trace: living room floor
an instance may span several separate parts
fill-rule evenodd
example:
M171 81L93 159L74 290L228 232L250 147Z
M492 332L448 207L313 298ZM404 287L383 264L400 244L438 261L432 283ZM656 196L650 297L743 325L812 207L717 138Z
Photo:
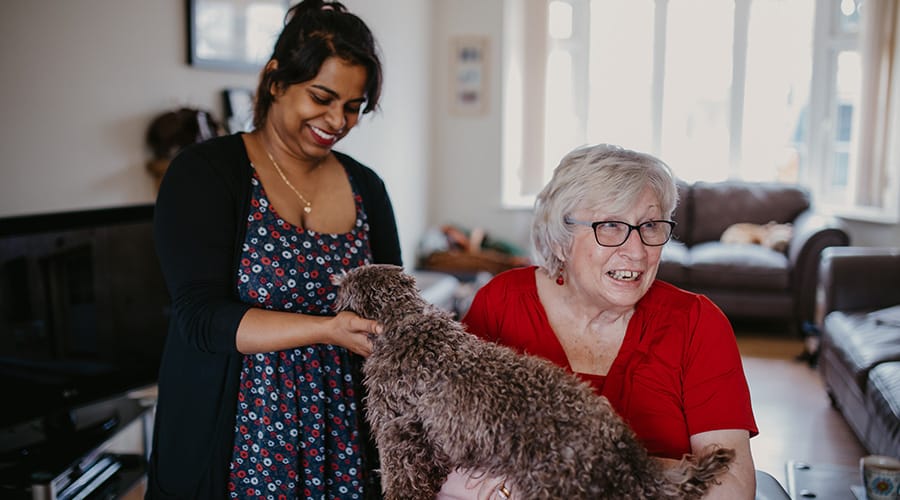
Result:
M803 340L786 333L775 331L778 327L754 325L735 325L736 334L750 388L752 403L760 434L750 440L756 468L769 473L786 487L785 463L791 459L815 464L834 464L856 467L860 457L867 454L839 412L831 406L819 372L805 361L795 359L804 349Z

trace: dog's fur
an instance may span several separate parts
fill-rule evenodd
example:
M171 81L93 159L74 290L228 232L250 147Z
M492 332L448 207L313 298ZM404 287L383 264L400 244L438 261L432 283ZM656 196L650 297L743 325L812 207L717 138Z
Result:
M505 480L514 499L700 498L734 459L734 450L717 448L701 456L686 456L678 467L664 470L647 452L604 397L596 395L588 385L549 361L483 340L465 331L449 314L426 303L417 291L414 278L395 265L371 265L357 268L334 280L340 285L336 309L351 311L384 324L384 333L372 336L374 349L363 365L364 383L367 389L368 418L380 453L382 481L385 499L433 499L453 469L476 471Z

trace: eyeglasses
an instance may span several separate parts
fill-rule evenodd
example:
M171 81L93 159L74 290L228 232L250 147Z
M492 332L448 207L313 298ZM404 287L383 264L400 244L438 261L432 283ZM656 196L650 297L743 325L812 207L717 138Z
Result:
M647 246L662 246L670 239L676 223L670 220L652 220L636 225L620 221L602 221L590 222L576 220L566 216L564 220L568 224L580 225L592 228L598 245L606 247L615 247L623 245L627 240L633 230L637 230L642 243Z

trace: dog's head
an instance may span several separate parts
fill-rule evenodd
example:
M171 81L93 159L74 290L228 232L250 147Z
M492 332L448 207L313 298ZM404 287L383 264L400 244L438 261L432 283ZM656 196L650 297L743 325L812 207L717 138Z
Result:
M414 277L404 272L402 267L388 264L371 264L356 268L344 274L332 276L332 282L339 287L335 307L337 311L351 311L365 318L385 322L397 315L403 315L422 310L425 304L418 291Z

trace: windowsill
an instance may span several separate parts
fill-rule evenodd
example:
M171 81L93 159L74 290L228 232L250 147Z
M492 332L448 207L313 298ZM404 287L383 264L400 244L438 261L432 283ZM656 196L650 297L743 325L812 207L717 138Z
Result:
M856 221L883 224L895 224L900 223L900 211L896 208L892 209L871 207L844 207L822 205L817 208L823 213L849 220Z

